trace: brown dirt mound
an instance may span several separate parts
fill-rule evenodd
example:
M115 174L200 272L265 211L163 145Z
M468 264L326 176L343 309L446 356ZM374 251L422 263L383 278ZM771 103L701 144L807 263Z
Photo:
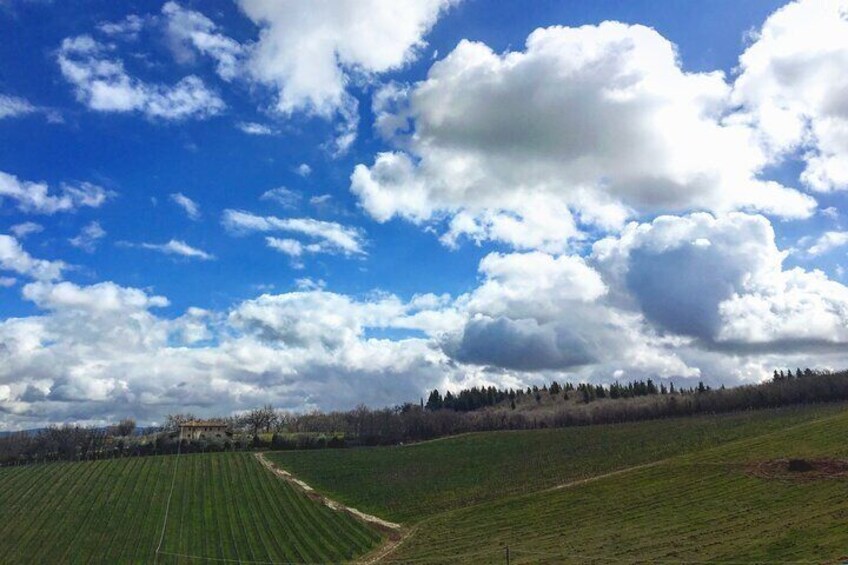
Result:
M848 478L848 460L824 458L820 459L808 459L795 458L791 459L781 459L751 463L746 468L748 474L762 478L771 479L801 481L811 480Z

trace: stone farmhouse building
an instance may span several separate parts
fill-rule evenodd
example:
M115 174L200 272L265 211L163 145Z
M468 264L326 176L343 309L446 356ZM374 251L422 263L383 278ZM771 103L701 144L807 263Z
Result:
M212 420L194 420L187 422L181 423L179 429L179 440L217 439L226 437L231 434L227 424Z

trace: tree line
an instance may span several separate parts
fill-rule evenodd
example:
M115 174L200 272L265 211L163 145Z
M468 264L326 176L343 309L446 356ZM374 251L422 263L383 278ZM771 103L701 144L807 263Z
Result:
M224 450L337 448L364 445L388 445L425 440L464 432L577 426L614 423L848 400L848 371L834 372L795 369L776 370L771 381L755 385L713 389L700 382L697 387L678 388L649 380L605 385L559 383L523 389L498 389L494 387L474 387L444 394L432 390L426 402L408 403L389 408L372 409L362 405L347 411L296 413L276 410L270 405L219 419L231 431L226 438L179 442L179 424L196 419L190 414L171 414L162 427L138 431L131 419L109 427L53 426L34 432L19 432L0 437L0 465L66 460L87 460L104 458Z
M573 398L586 403L599 399L633 398L659 394L665 394L705 392L711 389L701 381L696 388L676 390L674 384L670 383L668 387L662 382L659 387L650 378L646 380L637 380L625 383L615 382L609 385L582 383L575 385L569 382L560 385L556 380L549 385L527 387L526 389L499 389L495 387L474 387L460 390L456 393L447 391L443 397L438 389L431 390L426 403L421 405L426 409L432 411L445 409L461 412L467 412L508 403L513 411L524 399L533 398L538 404L546 397L561 397L566 400Z

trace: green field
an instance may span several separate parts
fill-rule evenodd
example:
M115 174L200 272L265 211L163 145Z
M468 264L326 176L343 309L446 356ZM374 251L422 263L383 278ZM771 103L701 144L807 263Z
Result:
M836 404L581 428L468 434L409 446L268 453L267 457L329 496L364 511L405 524L402 539L385 560L408 563L503 562L508 545L512 563L611 562L835 562L848 555L848 475L812 480L763 476L752 471L752 464L781 458L848 458L848 409ZM79 463L59 463L0 469L0 563L334 563L354 560L376 550L386 536L345 514L328 508L268 471L248 452L135 458ZM154 555L165 523L160 554Z
M359 556L380 543L381 535L346 514L334 511L314 501L265 469L248 453L146 457L79 463L60 463L0 469L0 563L111 563L152 562L162 531L167 500L177 464L177 471L158 563L200 563L215 560L266 562L340 562Z
M825 406L775 409L732 414L560 429L476 433L407 446L268 453L269 458L330 497L369 513L407 524L415 523L425 517L452 509L540 490L570 481L716 446L720 444L769 432L840 411L842 406Z
M404 447L268 454L279 464L327 494L356 507L407 524L409 533L385 561L412 563L480 562L503 563L508 545L512 563L705 562L769 563L792 562L837 562L848 555L848 476L814 480L760 477L750 472L751 463L793 457L848 457L848 412L845 405L822 405L717 416L556 430L472 434Z
M793 457L848 457L848 412L781 431L739 441L570 488L515 497L434 516L419 526L391 557L401 562L502 561L506 545L510 545L511 563L640 561L658 563L697 562L773 563L797 562L806 563L843 562L848 556L848 481L845 477L813 480L753 477L746 464L767 459Z

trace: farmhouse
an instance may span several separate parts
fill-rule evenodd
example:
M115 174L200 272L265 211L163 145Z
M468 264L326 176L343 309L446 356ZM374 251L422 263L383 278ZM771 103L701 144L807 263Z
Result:
M202 439L223 438L229 435L228 425L219 421L209 420L195 420L186 422L180 424L179 435L179 440L195 440Z

